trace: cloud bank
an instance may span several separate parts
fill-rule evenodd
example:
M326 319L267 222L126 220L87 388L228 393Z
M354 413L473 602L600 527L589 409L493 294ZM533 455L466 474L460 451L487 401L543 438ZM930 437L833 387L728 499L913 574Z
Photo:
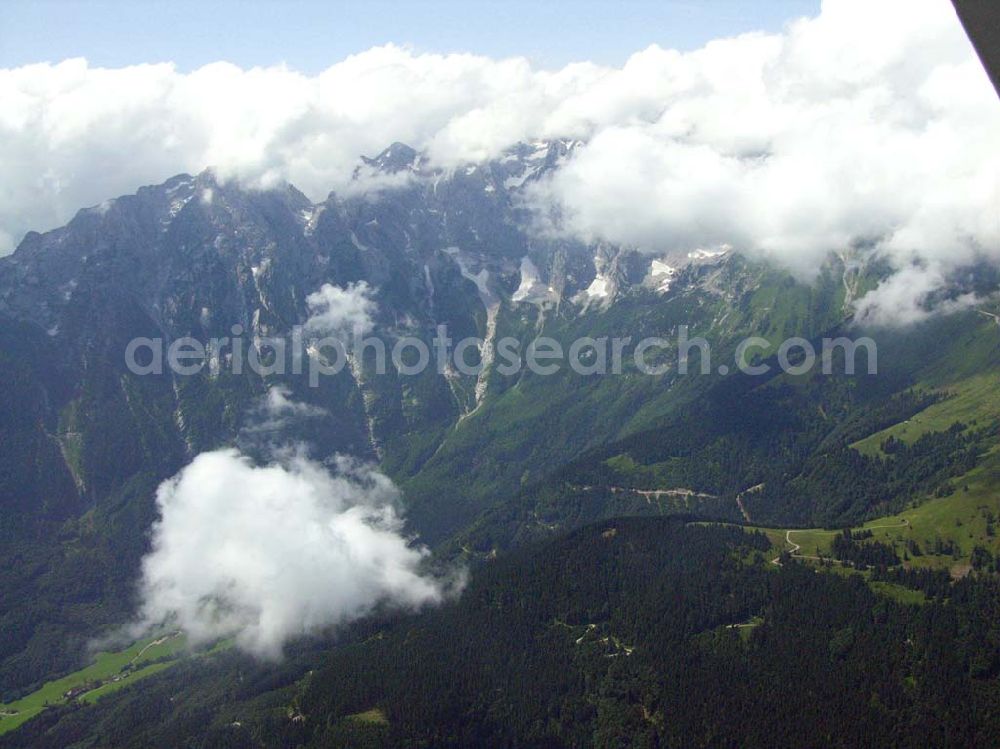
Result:
M567 231L664 252L727 244L809 275L827 253L863 246L880 251L897 268L931 268L942 277L977 258L1000 262L1000 104L947 0L825 0L820 16L791 23L782 34L751 34L715 41L689 54L651 46L615 69L583 62L552 71L533 69L525 59L494 60L480 56L419 54L393 46L370 49L311 77L281 67L245 70L220 62L183 75L167 63L102 71L77 60L0 71L0 158L6 169L0 199L0 252L11 247L26 230L58 226L78 209L181 171L196 172L212 164L220 175L263 185L288 179L315 199L347 186L360 154L375 154L394 141L408 142L445 166L492 157L514 142L555 136L588 141L536 198L561 206Z
M340 456L333 473L300 453L291 452L276 456L270 464L257 465L234 448L200 454L179 474L161 485L156 496L160 517L152 529L152 551L143 561L139 631L166 625L183 629L194 644L234 635L240 647L263 658L279 657L285 641L351 621L383 603L409 609L439 602L461 581L432 576L422 568L430 552L409 542L402 534L402 522L395 508L399 493L389 479L371 467ZM281 410L287 410L287 395L277 394Z

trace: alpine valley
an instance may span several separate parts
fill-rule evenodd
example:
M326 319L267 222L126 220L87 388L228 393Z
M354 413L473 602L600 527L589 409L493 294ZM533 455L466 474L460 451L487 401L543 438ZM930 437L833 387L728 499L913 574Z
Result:
M999 745L1000 731L1000 310L997 268L975 264L951 280L950 298L977 300L904 327L869 327L854 319L855 303L894 271L868 244L833 249L812 280L722 246L669 254L571 238L529 199L579 144L556 140L519 144L495 160L444 170L398 142L361 166L355 190L315 204L291 185L255 189L205 173L179 176L80 212L62 229L27 235L0 271L0 746L718 746ZM93 644L134 620L141 566L157 516L156 489L203 453L232 445L262 460L253 420L261 402L276 391L309 414L282 433L320 461L338 454L375 464L400 489L408 534L431 550L425 562L467 571L465 590L433 607L378 606L361 619L288 642L282 660L261 660L224 641L193 649L172 629L94 651ZM311 316L310 297L326 285L370 292L373 335L389 345L407 335L431 343L440 325L455 339L476 335L478 374L431 366L417 375L379 374L363 355L313 388L301 376L235 371L230 360L192 375L132 373L123 354L133 338L198 338L285 336ZM524 349L544 335L568 348L578 338L659 337L674 345L649 354L665 367L645 374L626 356L623 374L499 372L495 342L510 336ZM831 372L782 373L773 356L780 341L866 337L877 343L877 373L870 374L865 350L851 375L839 349ZM767 374L721 373L750 335L765 339ZM680 372L676 347L682 330L712 343L709 374L696 347L688 374Z

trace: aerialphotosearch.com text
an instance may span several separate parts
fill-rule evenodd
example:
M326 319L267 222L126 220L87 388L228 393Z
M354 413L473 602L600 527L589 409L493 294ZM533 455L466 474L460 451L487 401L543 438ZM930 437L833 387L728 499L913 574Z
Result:
M452 340L444 324L428 339L412 336L389 339L359 332L308 338L303 327L295 327L289 336L249 336L240 324L232 326L231 335L202 341L189 336L170 340L142 337L131 340L124 351L127 369L135 375L158 375L168 371L179 376L193 376L207 370L215 375L223 369L238 376L248 370L262 377L287 375L308 376L309 386L317 387L322 377L332 376L362 361L365 374L415 376L432 367L440 374L480 375L486 367L505 377L528 371L539 376L553 375L566 369L583 376L614 375L632 372L656 376L675 371L680 375L740 372L747 375L763 376L777 369L793 376L816 371L828 375L837 372L852 375L862 367L869 374L877 374L877 345L871 338L824 338L816 344L802 337L792 337L775 344L762 337L748 337L737 343L730 362L713 367L711 343L703 337L690 335L687 325L678 326L676 337L579 337L567 344L543 335L526 342L510 336L488 341L475 336Z

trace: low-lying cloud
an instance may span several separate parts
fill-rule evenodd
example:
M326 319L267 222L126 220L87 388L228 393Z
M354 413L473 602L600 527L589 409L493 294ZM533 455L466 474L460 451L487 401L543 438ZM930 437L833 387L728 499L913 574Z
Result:
M287 640L355 620L383 604L411 609L440 602L460 585L460 576L440 577L425 570L430 552L406 539L397 507L399 494L392 481L369 465L339 456L331 469L295 451L278 452L271 461L260 466L234 448L200 454L176 476L160 485L156 499L160 517L152 528L152 549L142 564L142 603L137 631L166 626L183 629L194 644L232 636L240 647L261 657L278 657ZM287 405L286 393L278 398Z
M856 320L863 325L876 326L900 326L922 321L935 314L945 314L970 308L980 301L972 292L936 299L949 284L939 264L926 265L912 265L899 270L884 281L874 290L859 299L855 305Z
M492 157L516 141L559 136L587 141L535 198L561 207L565 232L632 245L656 253L725 245L778 262L807 277L828 254L862 246L885 257L895 269L927 268L919 287L975 260L1000 261L1000 104L947 0L824 0L820 16L791 23L781 34L750 34L715 41L687 54L651 45L615 69L582 62L554 71L536 70L524 59L495 60L479 56L419 54L394 46L370 49L310 77L282 67L245 70L220 62L183 75L168 63L102 71L77 60L0 71L0 159L6 168L0 197L0 252L10 249L26 230L53 228L78 209L176 173L214 166L219 175L265 185L288 179L316 200L348 186L361 154L374 154L393 141L408 142L443 167ZM868 310L887 309L900 283L892 282L863 303Z
M305 332L318 336L332 336L363 335L373 330L377 304L373 297L374 291L365 281L340 287L332 284L325 284L305 298L310 313L305 325Z
M241 436L248 438L255 438L266 441L265 446L273 445L273 440L284 430L308 420L329 416L329 412L324 408L292 399L291 389L285 385L275 385L269 388L268 392L249 412L241 430Z

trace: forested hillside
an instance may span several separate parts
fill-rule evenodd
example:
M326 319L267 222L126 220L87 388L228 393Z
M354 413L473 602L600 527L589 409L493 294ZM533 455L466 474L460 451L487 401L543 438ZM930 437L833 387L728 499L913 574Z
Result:
M256 663L231 653L209 669L180 666L99 706L52 709L3 741L3 746L468 746L473 745L622 746L763 745L776 742L849 747L872 743L911 746L991 746L1000 740L1000 588L992 578L968 578L922 606L900 604L873 592L860 578L817 573L792 561L779 568L763 554L771 545L764 536L729 527L693 524L682 518L632 518L593 525L483 567L461 600L424 615L376 619L345 634L326 657L297 648L283 666Z

